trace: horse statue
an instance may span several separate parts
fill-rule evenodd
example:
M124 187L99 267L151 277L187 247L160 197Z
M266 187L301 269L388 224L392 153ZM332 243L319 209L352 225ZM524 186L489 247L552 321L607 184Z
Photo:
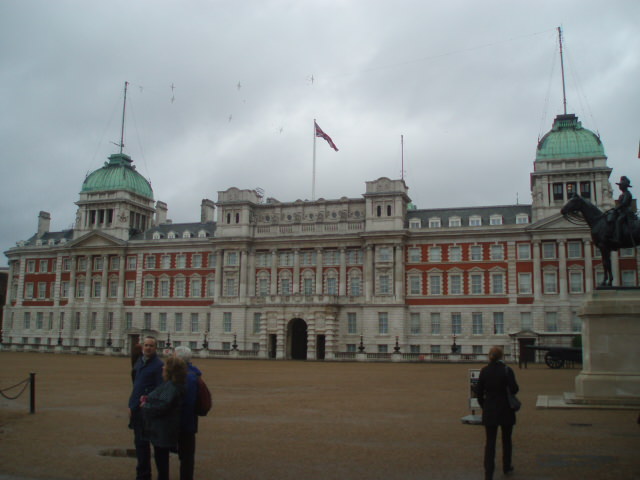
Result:
M571 222L571 217L579 213L590 228L592 241L600 249L604 270L604 277L601 286L611 286L613 278L611 263L611 252L624 248L634 248L640 244L640 222L635 215L626 222L618 240L613 239L614 222L609 221L607 217L612 210L603 212L589 201L578 195L574 195L561 209L561 214Z

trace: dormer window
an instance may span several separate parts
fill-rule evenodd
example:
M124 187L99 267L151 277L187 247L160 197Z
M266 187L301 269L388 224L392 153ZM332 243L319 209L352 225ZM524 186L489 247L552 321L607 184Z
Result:
M460 227L461 225L461 218L457 216L455 216L449 218L449 227Z
M206 238L208 235L206 231L204 230L200 230L198 233L198 238Z
M154 232L152 237L154 240L158 240L162 238L161 234L159 234L161 233L157 231L155 232Z
M469 226L481 226L482 224L482 220L480 216L478 215L474 215L469 218Z
M412 229L417 229L421 228L421 220L419 219L411 219L409 222L409 228Z
M191 238L191 232L187 230L183 232L182 238Z
M524 214L520 213L522 214L517 214L516 219L516 224L525 224L529 223L529 216L526 214Z
M429 219L429 228L440 228L441 226L441 221L439 217L433 217Z
M495 214L490 216L490 225L502 225L503 223L503 218L501 215Z
M167 236L168 239L175 239L177 235L176 234L174 231L170 231Z

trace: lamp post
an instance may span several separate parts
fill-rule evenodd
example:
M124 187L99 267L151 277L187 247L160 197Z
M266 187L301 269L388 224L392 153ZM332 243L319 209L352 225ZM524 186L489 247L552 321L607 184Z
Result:
M166 345L165 345L167 349L171 348L170 332L168 332L167 338Z
M364 353L365 348L363 342L363 335L360 335L360 343L358 347L358 351L361 353Z
M236 341L237 335L234 333L233 337L233 341L232 348L235 352L236 351L238 346Z
M62 346L63 342L62 335L62 330L59 330L59 335L57 340L57 344L58 346Z
M107 342L106 342L108 347L111 347L112 346L112 342L111 331L110 333L109 331L108 336Z
M456 344L456 336L454 333L453 338L453 343L451 346L451 353L455 354L459 353L460 347L460 346Z
M205 331L204 334L204 340L202 344L203 349L207 350L208 348L208 339L207 341L209 331Z
M399 353L400 351L399 343L398 340L399 340L398 336L396 336L396 340L394 350L395 353Z

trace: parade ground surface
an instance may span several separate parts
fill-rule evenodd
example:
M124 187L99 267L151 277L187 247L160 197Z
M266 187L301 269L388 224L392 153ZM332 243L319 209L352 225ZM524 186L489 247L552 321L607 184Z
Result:
M196 479L263 480L353 479L482 479L484 427L460 422L468 414L469 370L481 368L481 364L334 363L326 362L195 359L194 364L201 368L214 397L214 409L200 421L196 455ZM126 406L131 387L129 358L116 357L0 352L0 391L36 373L36 414L30 414L28 390L16 400L0 399L0 479L134 479L135 459L123 455L134 446ZM541 364L529 365L529 369L514 368L520 385L522 406L514 432L514 474L509 477L514 480L571 479L640 479L640 427L637 423L638 410L536 409L537 397L571 391L580 368L552 370ZM171 478L178 478L178 458L171 455ZM496 479L503 478L498 450Z

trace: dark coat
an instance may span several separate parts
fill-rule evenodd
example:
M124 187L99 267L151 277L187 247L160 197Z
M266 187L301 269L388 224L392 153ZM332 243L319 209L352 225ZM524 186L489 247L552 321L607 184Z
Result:
M189 362L186 383L186 390L181 417L181 431L189 433L197 433L198 429L198 418L195 412L195 408L198 392L198 378L202 375L200 370Z
M511 393L515 395L519 390L513 370L507 366L501 361L490 363L481 370L476 389L477 392L478 402L482 408L482 421L485 426L504 426L513 425L517 422L515 413L509 406L507 394L507 385L511 389Z
M163 382L162 373L163 363L156 354L146 362L144 362L144 357L140 357L136 362L134 366L134 381L132 391L128 403L133 415L138 411L140 402L140 396L147 395Z
M144 417L144 432L145 436L154 446L168 448L177 445L180 428L180 417L184 394L184 386L178 385L171 381L166 381L149 394L145 403L142 408Z

